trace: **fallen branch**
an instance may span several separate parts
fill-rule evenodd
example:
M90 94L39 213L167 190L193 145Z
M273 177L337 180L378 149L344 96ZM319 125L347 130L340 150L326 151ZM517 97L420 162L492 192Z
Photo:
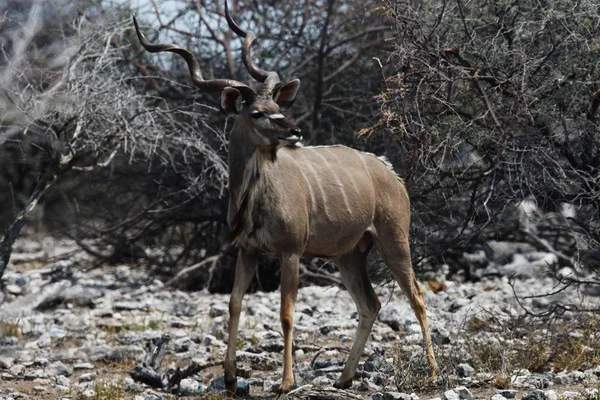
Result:
M536 235L532 232L526 229L520 229L520 232L524 235L526 240L531 244L535 246L540 247L546 251L553 254L559 259L561 263L571 267L577 267L576 263L573 258L569 257L561 252L556 250L547 240L543 239Z
M364 398L347 391L328 387L318 387L311 385L304 385L290 392L284 397L287 399L297 399L330 400L346 399L363 400Z
M162 363L167 350L167 346L171 339L170 334L166 333L160 337L149 342L147 348L147 353L141 365L137 366L129 372L130 376L136 381L140 382L155 388L161 389L169 393L178 393L181 380L189 377L205 369L221 364L221 361L202 364L193 362L184 369L178 368L171 374L160 372Z
M189 267L183 269L175 276L168 281L163 286L155 291L161 291L176 285L189 275L190 273L202 268L208 264L211 264L210 268L213 269L221 257L220 254L209 257L202 261Z

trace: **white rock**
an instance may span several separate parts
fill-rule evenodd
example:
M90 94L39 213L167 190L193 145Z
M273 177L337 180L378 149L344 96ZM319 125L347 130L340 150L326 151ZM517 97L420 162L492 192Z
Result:
M60 386L69 388L70 384L70 380L66 377L62 375L59 375L55 377L55 381L57 386Z
M90 363L78 363L73 366L74 371L75 370L91 370L95 369L94 365Z
M14 363L14 358L6 356L0 356L0 369L9 369Z
M463 386L459 386L454 389L454 390L458 395L461 400L474 400L474 396L472 394L467 388Z
M15 295L19 295L22 293L22 289L20 286L12 284L10 284L5 286L5 290L9 293Z
M185 378L187 379L182 379L180 383L180 393L185 396L188 395L193 395L198 394L199 390L199 382L193 379Z
M52 341L50 335L47 333L45 333L39 338L37 342L37 346L40 348L47 348L51 346Z
M448 390L444 392L443 396L444 400L460 400L460 398L458 394L453 390Z
M543 392L546 398L546 400L558 400L558 396L556 392L553 390L547 390Z
M25 369L25 366L21 364L16 364L9 368L9 372L13 375L18 376L22 374Z
M95 373L86 373L79 376L79 382L81 383L85 382L89 382L93 381L96 375Z

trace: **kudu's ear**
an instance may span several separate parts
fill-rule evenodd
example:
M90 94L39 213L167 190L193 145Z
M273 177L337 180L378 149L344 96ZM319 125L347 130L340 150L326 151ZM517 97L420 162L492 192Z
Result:
M231 87L227 87L222 90L221 95L221 108L223 112L229 115L236 115L240 113L241 109L242 100L242 96L240 91Z
M274 101L279 105L280 109L285 110L289 108L294 102L299 89L300 83L300 79L294 79L282 85L277 89L273 95Z

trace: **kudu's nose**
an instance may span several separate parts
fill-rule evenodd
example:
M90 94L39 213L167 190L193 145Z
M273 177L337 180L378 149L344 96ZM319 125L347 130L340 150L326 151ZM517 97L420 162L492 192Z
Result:
M279 138L282 140L289 143L290 144L294 144L301 140L302 138L300 135L301 131L299 128L295 127L290 130L290 134L289 136L284 138Z

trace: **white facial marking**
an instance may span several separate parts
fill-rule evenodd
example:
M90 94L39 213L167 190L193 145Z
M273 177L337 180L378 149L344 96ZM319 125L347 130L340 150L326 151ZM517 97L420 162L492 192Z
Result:
M284 119L285 117L285 116L279 113L275 113L277 114L272 114L268 115L268 118L271 119Z

